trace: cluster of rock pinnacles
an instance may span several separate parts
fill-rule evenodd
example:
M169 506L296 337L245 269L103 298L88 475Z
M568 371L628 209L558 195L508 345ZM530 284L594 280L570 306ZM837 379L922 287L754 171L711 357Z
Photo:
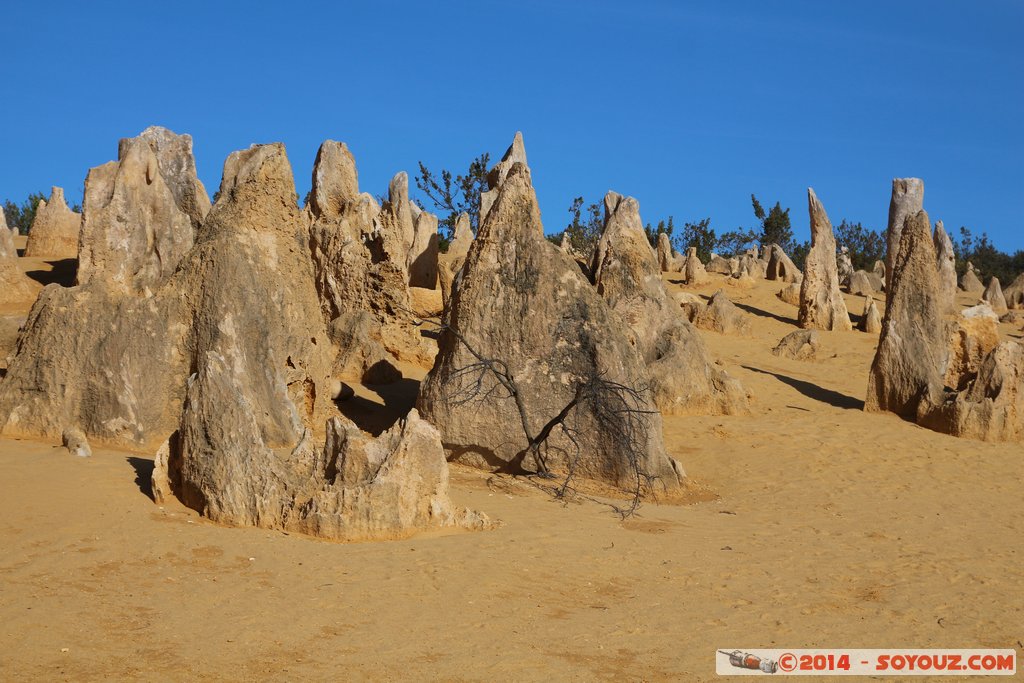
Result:
M27 249L42 254L79 259L75 287L46 286L34 303L0 386L0 424L5 435L58 437L88 452L88 440L154 452L153 492L158 501L170 496L221 523L291 530L336 539L394 538L428 527L486 528L492 524L483 514L454 506L448 494L448 460L492 470L537 467L525 452L522 417L484 374L479 392L491 400L457 401L468 368L482 356L506 363L536 429L570 403L578 380L595 376L636 389L644 429L633 435L638 460L626 462L607 418L581 403L549 438L547 467L627 487L638 467L664 492L680 487L686 475L664 446L661 415L748 414L750 398L741 383L716 366L695 326L736 334L750 333L743 313L720 291L707 304L694 295L669 296L661 272L680 272L688 283L706 282L709 272L729 274L740 286L763 277L787 284L780 296L798 304L801 330L782 340L774 352L800 359L814 357L819 331L852 329L840 287L887 288L884 318L868 296L862 329L882 332L872 369L866 409L892 411L953 434L993 440L1021 438L1022 352L1019 343L999 342L992 312L974 307L949 322L956 282L948 235L930 232L920 180L895 180L889 228L890 260L872 280L839 257L829 219L813 191L809 191L812 247L802 274L777 244L730 259L714 256L705 268L694 249L677 256L666 238L650 247L635 198L606 195L604 230L593 255L576 255L566 239L558 248L544 234L521 134L490 173L475 238L466 215L459 218L448 251L439 254L437 218L410 201L406 173L395 175L383 205L359 188L354 158L344 144L326 140L317 152L308 204L299 209L291 167L281 144L258 145L229 155L214 205L197 177L190 138L154 126L119 144L118 159L88 172L81 217L68 209L58 188L39 212ZM342 414L336 402L346 382L377 384L401 379L401 361L433 366L421 385L414 410L374 438ZM436 343L426 339L416 300L423 289L440 291L442 325ZM0 274L15 292L18 276L11 234L3 228L0 241Z

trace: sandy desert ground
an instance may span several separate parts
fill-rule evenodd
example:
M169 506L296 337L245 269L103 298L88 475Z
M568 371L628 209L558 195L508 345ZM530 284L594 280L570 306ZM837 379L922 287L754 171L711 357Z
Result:
M740 417L668 417L665 441L703 493L690 505L645 504L635 518L622 522L600 501L555 502L528 482L453 466L453 499L503 522L492 532L423 535L404 541L342 545L279 532L219 527L176 503L158 506L148 497L152 455L95 448L92 459L77 459L53 443L0 439L0 680L124 680L712 680L715 648L794 647L1012 647L1024 652L1024 474L1021 445L978 443L934 433L892 416L861 411L876 337L862 333L825 333L818 361L791 361L773 356L769 349L795 326L796 308L775 298L780 283L760 281L751 289L727 288L730 298L752 317L754 334L746 339L702 332L714 356L753 393L753 415ZM347 410L374 430L411 405L422 371L405 367L409 379L387 387L360 387ZM2 311L4 356L26 311ZM725 282L714 275L711 284L692 290L708 297ZM24 263L44 280L53 263ZM1002 338L1021 338L1021 330L1001 324ZM861 314L862 297L847 297L851 312Z

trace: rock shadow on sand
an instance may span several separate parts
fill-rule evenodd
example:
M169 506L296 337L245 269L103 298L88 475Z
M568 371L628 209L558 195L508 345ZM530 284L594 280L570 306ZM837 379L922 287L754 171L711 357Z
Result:
M790 386L809 398L843 409L861 411L864 407L864 401L848 395L828 389L807 381L801 380L779 373L764 370L746 365L741 366L753 372L770 375Z
M154 459L130 456L125 459L132 467L135 471L136 477L134 482L142 493L155 502L155 499L152 487L152 476L154 468Z
M748 313L762 317L771 318L788 325L797 325L797 319L794 317L787 317L774 313L740 302L734 302L734 305Z
M65 258L67 259L52 260L46 261L52 266L52 270L32 270L25 273L26 276L38 282L44 286L55 283L63 287L70 287L74 286L77 273L78 263L78 258Z

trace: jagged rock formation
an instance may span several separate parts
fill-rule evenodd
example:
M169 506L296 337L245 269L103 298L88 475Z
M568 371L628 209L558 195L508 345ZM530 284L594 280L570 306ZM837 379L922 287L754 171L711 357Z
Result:
M708 281L708 276L705 268L697 255L697 250L695 246L688 248L682 270L687 285L699 285Z
M875 303L870 295L865 298L865 303L861 320L858 325L858 329L868 333L877 334L881 332L882 326L881 316Z
M798 323L800 327L836 331L850 331L852 327L844 300L840 291L836 257L836 244L831 223L823 207L812 189L808 187L808 199L811 234L811 248L807 255L801 285Z
M952 311L956 309L955 297L957 290L957 278L955 266L955 256L952 241L944 229L942 220L936 222L934 232L934 244L937 256L937 266L944 299L947 303L947 310Z
M984 292L985 287L981 281L977 276L972 266L969 262L959 285L960 289L968 293L980 295Z
M793 262L785 253L779 245L773 243L768 245L769 255L767 270L765 277L769 280L780 280L784 282L790 283L799 281L799 271Z
M453 292L449 310L450 324L438 337L439 352L434 366L421 385L417 406L422 416L437 427L449 458L487 469L535 468L516 404L521 401L530 431L535 434L572 402L579 386L597 377L642 390L650 380L644 360L629 341L629 330L584 277L572 259L546 240L520 134L488 178L489 190L484 196L481 225L466 260L459 285ZM577 474L626 486L635 476L629 453L636 455L639 467L670 488L678 484L677 470L663 448L661 419L652 400L641 390L640 407L650 412L626 448L617 434L621 417L610 420L589 400L568 411L566 425L573 431L552 431L546 466L555 471L566 471L575 461ZM499 360L515 379L520 392L510 397L487 370L479 366L480 358ZM655 271L653 251L645 245Z
M997 315L1004 315L1008 310L1007 303L1002 291L998 277L992 276L982 296L982 300L989 304Z
M900 237L890 270L889 290L879 343L870 371L865 410L893 412L907 418L916 419L921 402L936 402L941 395L943 386L942 378L946 362L946 335L942 320L945 308L935 263L936 258L928 216L923 210L907 217L899 232Z
M393 193L387 209L382 210L370 194L359 192L355 160L344 143L327 140L320 146L314 166L310 199L307 211L311 223L310 240L315 280L324 320L330 325L336 318L362 311L370 313L376 320L369 341L379 344L395 359L425 364L432 360L431 350L411 321L411 302L407 284L409 279L402 221L407 213L411 225L412 213L400 174L392 182ZM383 359L375 349L368 349L361 355L370 364L344 376L359 381L363 374Z
M650 372L652 390L657 404L663 413L734 413L747 411L747 397L738 382L714 367L700 337L671 303L660 275L656 254L651 251L641 222L638 201L610 191L605 198L605 216L603 230L596 251L602 259L594 264L597 291L626 324Z
M49 199L40 201L29 233L25 251L25 257L48 257L57 259L74 258L78 255L79 234L82 216L67 206L62 188L53 186Z
M4 210L0 210L0 259L5 258L17 258L17 251L14 239L16 235L16 230L7 228L6 217Z
M148 270L149 291L122 288L114 276L129 271L111 255L95 262L87 283L71 288L47 287L33 308L0 391L0 411L5 433L54 435L74 428L101 441L157 449L154 483L157 496L174 495L212 519L227 524L286 529L345 539L402 537L423 526L482 526L483 518L455 509L447 498L443 453L436 433L414 415L375 442L356 434L339 416L332 399L341 389L332 372L338 350L330 341L310 257L308 222L295 205L295 188L283 146L273 143L234 153L226 160L218 201L202 223L195 242L172 273ZM114 200L123 202L129 216L146 216L140 207L156 205L166 214L181 196L165 191L173 180L164 181L145 135L123 144L120 162L95 178L113 179ZM185 146L163 147L168 161L186 169ZM343 205L337 198L313 193L318 212ZM122 254L128 263L150 263L152 255L143 251ZM87 212L102 210L91 205L108 198L94 191L86 194ZM140 220L135 229L146 233L153 226Z
M987 441L1024 441L1024 345L1013 341L1004 341L985 357L977 372L977 377L963 391L947 393L941 403L933 407L920 421L923 426L957 436Z
M820 349L820 334L815 330L796 330L786 335L771 351L774 355L796 360L812 360Z
M901 233L907 217L915 215L923 210L923 204L924 186L923 181L917 178L898 178L892 180L892 191L889 209L887 232L887 251L885 261L885 271L879 275L885 280L887 273L892 273L894 268L896 254L899 246Z
M950 356L944 379L945 385L955 390L965 389L975 379L984 360L999 344L998 317L987 303L982 303L962 311L950 329L949 340Z
M723 290L718 290L711 298L706 306L697 312L692 323L699 328L726 334L744 336L750 335L751 326L748 316L738 309L728 298Z
M192 248L197 228L202 224L210 205L205 189L196 176L191 136L179 136L163 128L149 127L137 137L122 139L119 144L118 159L90 170L86 178L77 279L77 284L87 284L98 277L110 286L135 292L150 291L173 273L186 253Z

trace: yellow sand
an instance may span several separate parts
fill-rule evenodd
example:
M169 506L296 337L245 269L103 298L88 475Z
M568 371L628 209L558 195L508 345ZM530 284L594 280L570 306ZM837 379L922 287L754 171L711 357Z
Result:
M715 357L753 393L753 416L666 418L666 443L694 480L718 494L718 500L683 507L644 505L639 516L623 524L599 502L560 505L523 481L453 467L453 498L504 522L493 532L424 535L407 541L343 545L265 530L222 528L175 503L158 507L146 495L152 456L96 449L92 459L77 459L53 444L0 440L0 680L510 680L713 680L715 648L793 647L1011 647L1024 651L1024 446L966 441L928 431L890 415L864 414L861 409L876 337L862 333L823 333L824 349L819 362L790 361L772 356L769 349L794 326L796 309L774 297L781 284L762 281L750 290L727 287L730 297L751 312L756 336L746 339L703 333ZM379 393L360 387L348 410L357 418L376 414L382 425L412 401L417 382L409 379ZM696 292L710 296L725 280L717 277ZM852 312L860 316L862 297L847 297ZM1020 338L1021 331L1002 325L1002 338Z

